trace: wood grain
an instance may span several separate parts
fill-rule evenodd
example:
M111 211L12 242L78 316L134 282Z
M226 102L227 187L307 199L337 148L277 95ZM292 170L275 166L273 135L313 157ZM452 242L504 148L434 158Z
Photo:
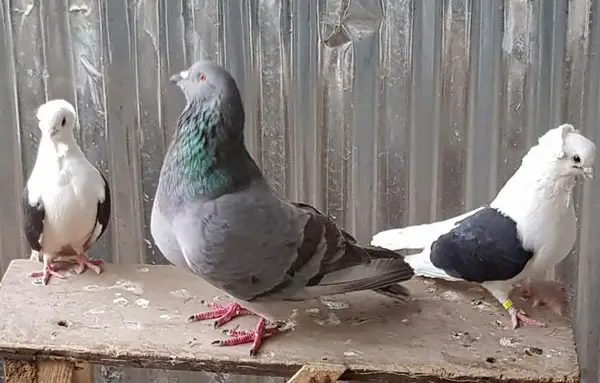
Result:
M346 369L344 366L336 365L328 365L321 364L317 365L305 365L286 382L289 383L329 383L336 382Z
M56 361L42 360L37 363L37 381L32 381L32 383L36 382L41 383L71 383L73 380L73 372L74 364L66 361Z

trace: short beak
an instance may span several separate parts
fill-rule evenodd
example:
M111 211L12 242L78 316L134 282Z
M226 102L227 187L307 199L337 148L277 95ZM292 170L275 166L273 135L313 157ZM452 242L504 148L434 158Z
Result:
M182 79L180 74L178 73L173 75L169 78L169 82L173 83L177 83Z
M589 179L593 179L593 167L589 166L590 167L583 167L582 169L584 174L584 178Z

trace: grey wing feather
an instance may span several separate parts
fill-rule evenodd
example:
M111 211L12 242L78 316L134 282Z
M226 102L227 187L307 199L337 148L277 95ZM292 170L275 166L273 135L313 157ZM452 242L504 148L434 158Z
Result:
M276 296L289 300L299 300L354 291L372 289L387 296L406 295L408 291L402 287L392 287L397 283L411 279L414 275L414 271L404 259L393 251L369 246L363 247L356 245L356 241L350 234L338 228L331 219L309 205L295 202L293 206L300 211L310 213L303 230L302 239L297 249L297 257L286 273L286 278L271 290L263 292L259 296ZM305 269L314 270L307 280ZM303 288L298 288L298 280L304 282ZM314 267L314 261L318 259L318 268Z

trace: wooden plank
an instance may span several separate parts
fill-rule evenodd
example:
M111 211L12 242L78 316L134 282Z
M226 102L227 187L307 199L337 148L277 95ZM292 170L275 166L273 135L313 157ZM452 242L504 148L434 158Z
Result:
M317 364L319 365L305 365L286 382L289 383L329 383L337 381L340 377L345 372L346 368L345 366L339 365Z
M37 363L37 380L33 382L44 383L71 383L73 379L73 373L74 365L72 362L64 361L58 361L44 360Z
M89 363L81 361L77 361L74 366L73 373L72 383L90 383L94 382L93 366Z
M5 383L90 383L94 380L91 371L91 366L85 362L80 362L76 363L64 360L63 361L47 360L33 361L11 360L5 360Z
M46 287L33 284L26 274L39 268L39 263L23 259L12 262L0 286L0 358L85 360L94 363L180 370L196 370L291 377L303 366L319 362L343 365L347 368L340 380L378 380L401 381L414 377L436 382L468 380L495 382L578 382L579 372L570 322L541 307L533 308L517 298L516 303L534 317L548 323L548 328L526 327L512 331L507 314L480 289L466 288L416 279L407 284L416 299L403 305L371 292L348 294L329 299L330 315L328 322L312 316L315 301L297 305L296 330L267 339L259 356L254 358L248 355L248 345L232 347L214 347L211 342L226 335L212 327L212 321L187 323L188 315L205 310L201 300L223 301L223 295L186 271L172 266L132 265L107 265L101 276L88 272L64 280L54 279ZM224 327L254 328L257 317L246 316L234 320Z
M4 379L5 383L35 383L37 380L37 371L35 363L32 363L27 361L4 359Z

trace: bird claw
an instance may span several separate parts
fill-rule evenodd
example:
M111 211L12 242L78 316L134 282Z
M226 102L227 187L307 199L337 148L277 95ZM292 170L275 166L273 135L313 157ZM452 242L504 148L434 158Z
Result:
M231 338L223 340L215 340L210 344L221 347L226 346L231 346L250 343L253 342L249 352L250 356L256 356L260 347L265 339L281 331L278 327L268 328L266 326L266 320L262 317L254 331L236 330L238 329L229 330L225 333Z
M236 317L244 315L252 315L253 313L248 310L243 308L237 303L224 304L208 303L211 310L200 314L191 315L188 319L189 322L195 322L210 319L216 319L214 323L214 328L217 328L229 322Z
M33 278L42 278L41 282L45 285L47 285L51 277L54 276L63 279L67 278L65 276L57 272L58 268L58 266L53 264L49 264L44 267L42 271L34 272L30 273L29 276Z
M517 309L513 307L509 311L511 318L512 328L514 329L518 328L522 324L526 324L535 326L540 327L546 327L545 323L537 321L531 318L523 311Z
M104 262L100 259L90 260L85 254L81 254L78 260L78 264L71 269L76 274L80 274L84 272L86 268L93 270L96 274L100 274L102 272L102 268L99 266Z
M523 287L523 291L521 292L521 296L526 299L533 298L532 307L545 306L549 307L551 310L559 316L563 316L568 308L567 300L564 286L556 281L535 281L527 283Z

